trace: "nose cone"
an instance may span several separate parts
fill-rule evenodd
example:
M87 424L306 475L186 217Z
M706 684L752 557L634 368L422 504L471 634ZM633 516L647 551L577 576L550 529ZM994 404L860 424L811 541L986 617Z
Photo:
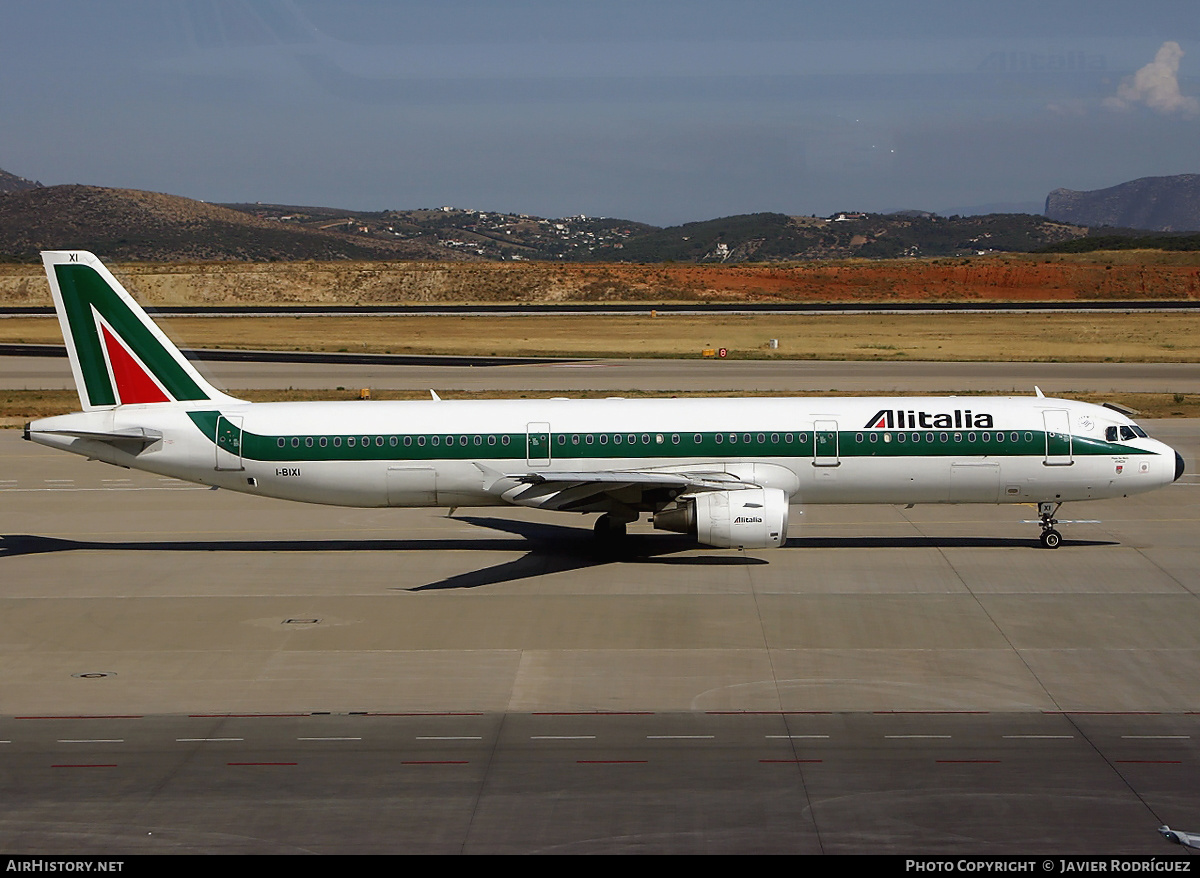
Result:
M1180 453L1176 452L1175 455L1176 460L1174 480L1178 480L1183 473L1185 468L1184 461Z

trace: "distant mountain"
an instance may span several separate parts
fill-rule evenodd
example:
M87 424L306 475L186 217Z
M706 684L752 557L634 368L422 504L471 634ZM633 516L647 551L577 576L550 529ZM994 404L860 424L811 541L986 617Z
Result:
M824 218L762 213L724 217L664 229L627 220L579 216L549 219L526 215L446 207L368 212L321 207L262 204L216 205L161 193L74 185L44 187L24 181L27 187L0 196L0 261L37 261L39 249L89 249L110 260L148 262L350 260L633 262L729 263L971 255L996 252L1028 252L1084 236L1088 229L1024 213L945 218L919 209L884 215L848 211Z
M618 245L631 236L653 231L656 227L626 220L583 216L549 219L529 215L448 207L366 212L335 208L243 203L224 206L296 228L351 230L356 235L392 242L403 241L417 242L449 252L492 260L542 260L587 261L597 249Z
M937 212L943 216L976 216L1000 213L1007 214L1022 213L1036 215L1041 215L1043 208L1043 203L1031 201L1023 201L1019 202L995 202L941 209Z
M28 180L0 169L0 194L5 194L33 189L40 188L41 184L37 182Z
M1046 200L1045 215L1054 219L1089 226L1108 226L1159 231L1200 231L1200 173L1164 177L1145 177L1102 190L1078 191L1061 188L1050 192Z
M795 217L772 213L734 216L652 231L627 238L618 248L598 248L593 258L611 261L654 262L666 261L697 262L792 261L822 259L974 255L983 252L1013 251L1025 252L1084 235L1085 229L1027 214L998 214L950 219L917 211L899 214L885 215L845 212L827 218Z
M418 242L378 240L341 231L297 227L182 197L136 190L66 185L25 189L0 196L0 259L33 261L43 249L89 249L101 257L120 261L317 260L347 259L364 260L428 260L479 259Z

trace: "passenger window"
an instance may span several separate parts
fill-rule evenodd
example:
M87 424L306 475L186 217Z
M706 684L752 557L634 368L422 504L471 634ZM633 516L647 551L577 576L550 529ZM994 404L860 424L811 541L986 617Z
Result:
M703 443L703 439L702 434L696 433L694 436L694 443L698 445Z

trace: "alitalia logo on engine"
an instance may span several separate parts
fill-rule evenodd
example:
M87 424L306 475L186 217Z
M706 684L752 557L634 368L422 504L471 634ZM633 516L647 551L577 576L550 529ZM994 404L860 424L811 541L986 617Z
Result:
M922 428L945 429L990 429L994 427L993 416L989 413L974 413L970 410L955 410L951 412L932 413L924 411L883 409L870 417L863 429L903 429Z
M761 517L745 516L740 516L734 519L734 524L759 523L763 522Z

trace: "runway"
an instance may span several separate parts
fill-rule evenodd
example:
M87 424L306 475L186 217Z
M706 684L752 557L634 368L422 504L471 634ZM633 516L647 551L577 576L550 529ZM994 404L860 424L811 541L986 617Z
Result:
M352 510L302 506L189 486L49 451L0 431L0 847L7 852L537 852L1180 853L1153 831L1160 824L1200 827L1200 468L1200 422L1179 420L1143 424L1186 457L1185 477L1155 494L1064 508L1064 517L1101 520L1065 527L1060 550L1040 550L1026 507L796 507L786 549L750 552L704 549L640 525L620 554L597 552L584 518L527 511Z
M667 394L682 391L703 391L715 394L742 391L773 392L879 391L914 394L927 393L980 392L1031 394L1035 384L1048 394L1078 392L1200 392L1200 363L995 363L923 362L624 359L481 367L209 362L196 364L215 385L228 390L278 388L318 389L355 388L406 390L525 392L642 391ZM0 357L0 389L74 389L69 367L63 358Z

